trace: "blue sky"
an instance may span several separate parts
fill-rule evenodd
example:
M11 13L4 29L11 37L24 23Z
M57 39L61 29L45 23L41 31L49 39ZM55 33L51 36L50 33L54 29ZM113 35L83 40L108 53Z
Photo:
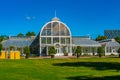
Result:
M17 35L18 33L22 33L24 34L29 31L33 31L37 34L41 29L44 24L49 21L54 17L54 13L56 9L57 14L57 18L58 16L62 22L66 23L69 27L71 31L73 36L84 36L89 35L94 38L98 35L104 35L104 30L109 29L120 29L120 0L0 0L0 35Z

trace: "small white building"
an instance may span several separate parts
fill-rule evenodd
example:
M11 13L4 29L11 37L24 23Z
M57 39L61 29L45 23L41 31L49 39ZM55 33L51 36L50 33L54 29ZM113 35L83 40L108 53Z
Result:
M120 47L120 44L113 39L106 39L108 40L103 40L98 42L103 46L105 51L105 55L112 55L110 54L118 55L118 53L117 52Z

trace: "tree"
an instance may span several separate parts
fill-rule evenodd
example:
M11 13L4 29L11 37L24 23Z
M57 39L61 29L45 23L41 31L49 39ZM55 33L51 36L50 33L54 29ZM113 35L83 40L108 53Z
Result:
M2 44L0 42L0 53L3 48Z
M98 55L100 58L104 55L104 51L103 47L98 47L97 51Z
M35 32L28 32L27 31L26 36L35 36L36 35Z
M24 54L26 54L25 58L29 58L30 52L30 48L27 46L25 46L24 49Z
M23 35L25 34L20 33L16 36L21 37L25 36Z
M117 52L118 52L119 56L120 59L120 47Z
M77 46L76 50L75 51L76 56L77 54L77 58L80 57L81 53L82 55L82 50L80 46Z
M72 52L73 54L71 55L75 56L75 52L76 48L74 47L72 47Z
M0 42L4 41L2 40L7 40L8 38L9 37L5 35L1 35L0 38Z
M16 48L13 46L8 47L11 49L9 50L14 50Z
M96 41L105 40L108 38L106 36L102 36L98 35L96 39Z
M95 48L93 46L92 51L93 55L95 55Z
M119 44L120 42L120 37L116 37L115 39L114 37L115 41L117 41Z
M50 51L48 51L51 56L51 58L54 58L54 54L56 54L56 51L54 46L51 46L49 50Z

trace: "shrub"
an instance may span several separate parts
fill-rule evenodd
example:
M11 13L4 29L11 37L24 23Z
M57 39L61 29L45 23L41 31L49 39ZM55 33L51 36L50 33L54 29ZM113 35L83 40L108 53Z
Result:
M30 54L30 50L28 46L27 46L25 47L24 48L24 54L26 54L25 58L29 58Z
M77 48L75 52L76 55L77 53L77 58L80 57L80 56L82 52L82 50L80 46L77 46Z
M68 56L68 53L66 52L65 51L64 56Z
M99 57L102 57L104 55L104 51L103 47L98 47L97 52Z
M56 54L56 51L54 46L51 46L48 52L49 52L49 55L51 55L51 58L54 58L54 54Z

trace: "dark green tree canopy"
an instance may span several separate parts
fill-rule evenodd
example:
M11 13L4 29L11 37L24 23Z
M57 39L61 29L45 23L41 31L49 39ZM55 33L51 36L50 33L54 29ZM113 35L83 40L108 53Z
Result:
M56 51L54 46L51 46L48 52L49 52L50 55L56 54Z
M0 52L3 48L1 42L0 44Z
M35 32L28 32L27 31L26 36L36 36Z
M75 53L81 55L82 51L82 50L80 46L77 46L76 51L75 49Z
M8 47L11 49L9 50L14 50L16 48L13 46Z
M29 55L30 53L30 48L27 46L25 46L24 49L24 54Z
M98 41L102 40L106 40L107 39L106 36L102 36L98 35L95 40Z
M21 37L25 36L23 35L25 34L20 33L16 36Z
M104 55L104 51L103 47L98 47L97 52L99 57L103 56Z
M9 37L5 35L1 35L0 38L0 42L4 41L2 40L7 40L8 38Z
M117 38L113 38L119 43L120 43L120 37L115 37Z
M104 53L104 51L103 47L98 47L97 53Z
M117 52L120 54L120 47Z

